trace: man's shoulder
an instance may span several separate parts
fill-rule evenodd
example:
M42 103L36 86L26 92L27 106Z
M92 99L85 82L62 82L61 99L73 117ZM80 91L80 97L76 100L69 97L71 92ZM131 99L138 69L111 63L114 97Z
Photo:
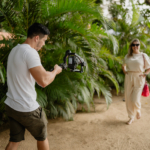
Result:
M27 44L19 44L18 47L21 51L21 48L25 53L30 54L38 54L38 52L33 48L29 45Z
M32 50L36 50L34 49L28 44L18 44L17 46L22 49Z

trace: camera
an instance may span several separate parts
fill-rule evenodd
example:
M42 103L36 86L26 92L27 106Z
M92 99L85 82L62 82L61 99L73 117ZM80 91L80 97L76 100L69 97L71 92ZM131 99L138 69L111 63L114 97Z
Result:
M83 58L82 58L78 55L75 53L73 53L69 50L67 50L63 59L64 62L63 63L59 65L62 69L68 69L69 67L70 71L74 72L78 72L82 73L83 71L83 67L86 66L86 63L85 63ZM79 64L80 66L80 70L78 69L76 69Z

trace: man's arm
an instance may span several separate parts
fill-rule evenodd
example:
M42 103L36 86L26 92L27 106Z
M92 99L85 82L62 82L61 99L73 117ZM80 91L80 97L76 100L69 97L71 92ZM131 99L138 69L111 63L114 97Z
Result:
M43 88L50 84L51 83L52 83L55 78L57 74L61 73L62 69L62 68L57 65L55 65L54 68L55 69L51 72L45 70L43 66L39 66L29 69L29 70L33 77L39 85L43 87Z

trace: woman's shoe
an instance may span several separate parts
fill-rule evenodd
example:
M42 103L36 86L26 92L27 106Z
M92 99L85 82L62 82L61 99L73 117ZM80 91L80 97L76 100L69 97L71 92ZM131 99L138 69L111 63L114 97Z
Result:
M133 124L131 123L135 120L132 118L128 120L130 121L127 122L127 125Z
M139 119L141 118L141 112L137 112L136 116L138 120Z

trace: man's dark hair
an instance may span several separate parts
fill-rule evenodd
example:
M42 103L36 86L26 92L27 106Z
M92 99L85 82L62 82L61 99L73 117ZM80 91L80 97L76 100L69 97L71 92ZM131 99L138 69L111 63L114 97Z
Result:
M49 35L50 33L49 29L45 26L39 23L35 23L31 25L28 30L27 37L28 38L33 38L35 36L39 35L40 38L43 38L45 34L46 35Z

